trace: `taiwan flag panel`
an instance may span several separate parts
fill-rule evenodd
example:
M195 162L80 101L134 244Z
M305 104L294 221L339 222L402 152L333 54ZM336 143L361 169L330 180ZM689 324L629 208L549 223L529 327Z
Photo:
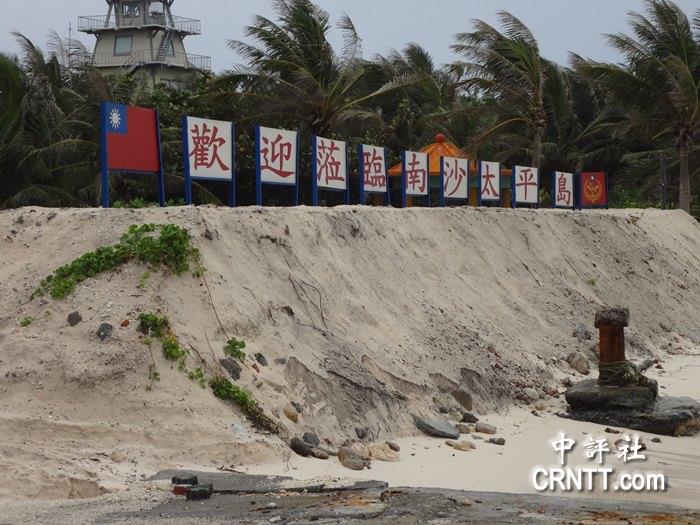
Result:
M104 103L103 108L103 127L106 137L107 169L114 170L158 173L160 170L160 146L158 132L158 118L156 110L111 103Z
M594 173L580 173L580 191L581 207L605 207L608 203L607 187L606 174L602 172Z

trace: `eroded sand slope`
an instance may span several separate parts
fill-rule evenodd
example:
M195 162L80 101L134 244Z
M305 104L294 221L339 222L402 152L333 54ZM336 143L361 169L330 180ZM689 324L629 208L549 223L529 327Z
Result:
M206 207L157 210L54 210L31 208L0 212L0 467L18 482L0 488L0 494L40 498L83 497L117 486L152 469L180 466L219 466L259 460L288 451L278 438L256 434L239 413L185 377L154 352L162 380L147 391L150 355L137 333L135 320L141 310L166 313L180 339L213 360L219 358L226 336L219 327L203 279L188 275L165 278L155 271L144 290L138 286L146 268L136 263L82 284L67 300L28 299L42 277L87 251L115 242L130 224L172 222L189 228L202 252L209 290L226 332L248 341L248 354L263 353L270 365L257 373L248 361L240 381L292 436L310 428L336 446L362 426L383 437L415 430L411 415L436 413L434 398L441 390L462 389L472 394L476 411L494 410L520 396L524 387L535 387L544 398L554 392L561 377L577 375L564 360L572 350L581 350L594 365L593 342L574 339L571 332L582 322L592 328L593 313L602 306L630 307L632 320L628 333L628 354L633 360L670 354L700 337L700 227L687 213L633 210L585 212L483 209L396 209L345 207L330 209L216 208ZM114 336L102 344L94 335L98 325L106 320L115 326ZM304 408L296 425L279 410L293 400ZM71 329L65 317L76 309L84 320ZM18 325L27 314L40 320L25 328Z

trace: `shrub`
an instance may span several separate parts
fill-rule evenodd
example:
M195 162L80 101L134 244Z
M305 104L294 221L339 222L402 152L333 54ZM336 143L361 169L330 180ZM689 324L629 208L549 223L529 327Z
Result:
M171 361L177 361L182 359L186 356L186 352L182 349L179 342L175 336L171 335L168 335L163 338L161 342L162 346L163 354L165 358Z
M164 316L160 316L150 313L141 313L139 316L139 321L140 323L139 328L142 333L148 336L152 336L159 339L163 337L169 330L170 326L169 320Z
M224 354L228 356L238 360L242 363L245 359L246 355L242 350L246 347L246 343L244 341L233 338L228 340L224 348Z

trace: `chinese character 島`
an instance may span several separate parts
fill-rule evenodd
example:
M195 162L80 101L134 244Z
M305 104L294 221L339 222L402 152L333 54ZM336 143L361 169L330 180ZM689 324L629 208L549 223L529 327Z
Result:
M567 178L565 174L560 174L557 180L558 185L557 190L557 202L565 203L566 207L571 205L571 191L567 189Z

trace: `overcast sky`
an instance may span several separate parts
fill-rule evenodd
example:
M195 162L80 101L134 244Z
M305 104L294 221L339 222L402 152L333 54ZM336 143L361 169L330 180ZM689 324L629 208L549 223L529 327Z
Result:
M321 0L316 2L330 13L334 24L342 13L347 13L353 20L363 41L363 50L366 57L400 48L409 41L415 41L427 48L439 65L455 59L449 48L454 33L470 31L472 18L480 18L496 24L495 12L505 9L521 19L533 32L539 41L542 54L563 64L567 63L569 50L596 60L615 61L620 58L606 45L602 34L626 31L627 11L643 9L643 1L637 0ZM226 46L228 39L242 39L244 26L250 23L253 14L272 15L269 0L177 0L173 7L174 14L203 20L203 36L189 37L186 43L188 52L212 56L214 70L226 69L240 61ZM0 51L18 52L10 32L14 30L24 33L36 43L45 43L49 28L67 35L70 22L75 27L79 15L107 14L105 0L64 0L59 2L42 0L1 0L5 7L0 22ZM697 0L676 0L690 17L699 6ZM79 34L79 38L91 49L95 40L89 35ZM333 38L340 43L338 35Z

